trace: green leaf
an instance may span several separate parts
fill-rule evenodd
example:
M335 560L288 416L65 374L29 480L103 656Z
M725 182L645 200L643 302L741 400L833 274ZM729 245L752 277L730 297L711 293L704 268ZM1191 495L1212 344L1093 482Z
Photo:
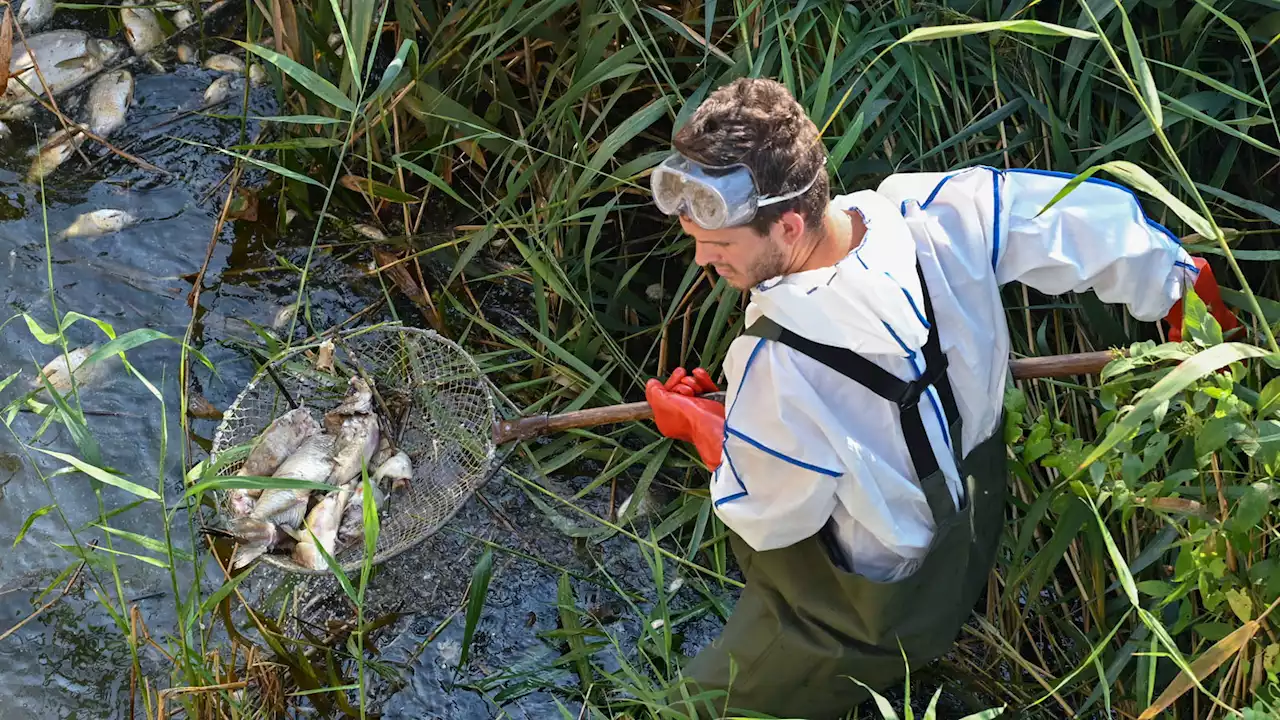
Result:
M1156 580L1150 580L1137 583L1137 588L1140 593L1153 597L1166 597L1174 592L1174 586L1167 582Z
M55 505L48 505L38 509L28 516L21 527L12 547L16 547L25 536L35 521L46 514L55 509Z
M460 655L455 675L466 665L475 631L486 601L488 588L492 577L493 569L493 552L487 545L473 571L468 597L463 636Z
M35 447L33 449L67 463L81 472L105 484L113 486L143 498L153 500L160 501L161 497L155 491L122 478L67 454Z
M1232 511L1225 524L1226 529L1232 532L1244 533L1259 526L1272 509L1272 504L1277 497L1277 489L1274 483L1261 481L1252 484L1248 487Z
M248 119L269 122L323 125L332 125L344 122L336 118L332 118L318 115L304 115L266 116L248 116Z
M1269 352L1259 347L1238 343L1225 343L1210 348L1182 362L1148 390L1141 400L1115 423L1102 442L1098 444L1072 474L1073 478L1098 460L1133 432L1163 403L1171 399L1197 380L1233 362L1248 358L1269 356Z
M1097 33L1069 28L1054 24L1032 20L1006 20L920 28L915 29L894 43L894 45L973 35L999 31L1055 37L1069 37L1086 40L1098 39Z
M95 522L91 525L113 535L130 541L144 548L162 555L172 552L173 556L186 561L191 561L191 555L177 548L172 547L152 538Z
M285 177L319 187L326 187L321 183L314 179L274 163L253 158L243 154L222 148L170 135L166 137L188 144L215 150L230 156L235 157L256 166L272 171Z
M1258 402L1256 408L1257 417L1262 418L1269 414L1277 408L1280 401L1280 377L1270 380L1260 393Z
M26 313L22 315L32 336L39 342L45 345L49 345L58 342L61 337L57 334L53 334L46 331L38 324L36 320Z
M664 12L648 5L641 5L642 11L656 18L678 34L728 65L734 65L732 58L714 45L707 42L703 37L696 34L689 26Z
M380 82L370 99L370 103L387 93L403 71L406 59L411 53L416 57L417 53L417 42L412 39L404 39L395 57L387 66L384 71Z
M207 615L224 599L231 594L234 590L245 578L249 577L251 573L244 572L223 583L216 591L203 601L193 619L203 617Z
M1154 124L1158 127L1163 125L1163 115L1159 95L1145 57L1126 12L1120 12L1120 16L1127 48L1133 65L1137 83L1143 101L1154 120Z
M397 203L417 203L421 199L389 185L369 179L352 175L349 175L343 178L343 184L353 189L358 188L363 192L382 199Z
M288 140L265 143L229 145L227 149L248 151L259 150L279 150L320 149L339 146L343 143L333 138L309 136L293 138Z
M405 159L400 155L396 155L391 158L396 164L409 170L413 173L448 195L452 199L469 209L475 210L473 206L461 197L438 175L415 163ZM492 228L485 229L492 234Z
M294 79L299 85L335 107L354 113L355 103L344 95L334 86L318 74L284 55L272 50L256 45L237 40L232 41L276 66L279 70ZM348 48L348 58L351 52Z
M184 494L184 499L212 490L221 490L241 488L246 489L306 489L314 491L329 492L336 490L336 486L326 483L287 478L241 476L230 476L203 481L189 488Z

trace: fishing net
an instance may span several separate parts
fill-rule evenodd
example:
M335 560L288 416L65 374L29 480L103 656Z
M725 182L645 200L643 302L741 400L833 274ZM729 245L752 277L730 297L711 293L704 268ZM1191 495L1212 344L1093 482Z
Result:
M278 416L292 409L290 399L312 409L317 418L343 400L351 376L358 373L371 382L375 392L374 409L385 419L392 443L412 460L413 476L407 487L389 493L379 514L380 530L373 562L378 564L413 547L447 523L491 473L496 461L492 439L495 408L489 384L468 354L455 343L427 329L383 325L334 336L334 369L329 373L316 368L317 345L301 347L263 366L224 414L212 443L211 459L216 463L219 454L251 442ZM357 542L335 551L335 559L348 574L362 564L364 544ZM288 571L307 574L327 574L295 564L287 554L266 553L261 559ZM226 493L218 492L218 512L229 519ZM244 462L240 459L220 470L219 476L233 475Z

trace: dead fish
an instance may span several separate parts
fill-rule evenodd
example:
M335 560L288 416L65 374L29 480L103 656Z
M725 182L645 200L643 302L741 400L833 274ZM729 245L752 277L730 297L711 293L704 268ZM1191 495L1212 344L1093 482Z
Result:
M358 376L353 376L350 382L351 389L343 403L325 416L325 426L335 437L333 458L334 466L328 482L335 485L341 485L359 475L377 449L380 435L378 417L372 413L371 392L366 382Z
M206 90L204 94L204 102L206 106L218 104L226 100L230 97L232 89L232 77L227 74L216 79Z
M323 372L333 372L334 366L334 358L335 346L332 339L327 339L319 346L316 361L316 369Z
M259 436L237 475L241 476L268 477L280 470L283 463L297 452L307 439L320 433L320 427L308 407L300 407L283 414L273 420Z
M321 433L307 438L298 449L283 462L272 476L278 478L295 479L323 483L332 471L333 465L331 454L334 444L332 436ZM285 526L296 527L302 521L310 491L305 489L270 489L263 491L251 515L257 519L272 520Z
M273 320L272 327L276 329L281 329L290 324L296 314L297 308L296 304L290 304L278 310Z
M249 489L243 488L234 488L228 491L227 498L227 503L233 517L244 517L249 515L252 511L255 505L256 499L251 493Z
M149 7L139 7L138 0L123 0L120 11L121 21L124 27L126 39L136 55L141 56L146 54L165 40L165 35L156 18L153 10Z
M128 70L121 69L101 75L91 86L88 97L89 126L91 131L104 139L124 125L127 111L132 101L134 88L134 78Z
M11 136L12 132L8 125L2 121L0 121L0 140L8 139Z
M274 523L250 517L236 517L227 524L227 533L239 544L231 557L231 568L236 569L243 567L266 552L277 550L289 550L295 547L296 541L286 528Z
M170 18L173 23L178 30L183 30L196 23L196 19L193 13L188 8L183 8L173 13Z
M261 86L267 83L269 79L267 72L261 64L253 64L249 70L249 79L254 86Z
M82 124L68 128L64 128L52 134L38 152L27 175L27 182L35 183L46 177L72 156L75 151L85 141L86 137L82 131L88 127Z
M195 51L188 45L184 43L179 45L176 49L177 59L184 64L189 64L194 62L196 58Z
M377 241L383 241L387 240L387 236L380 230L367 224L357 224L351 227L356 232L370 239Z
M381 435L377 449L374 454L370 459L369 464L370 468L380 468L396 451L386 435Z
M241 541L232 558L233 567L242 567L271 549L281 540L280 528L296 528L302 521L306 511L309 490L277 489L263 490L248 516L234 518L229 524L230 533ZM289 456L274 473L274 477L306 480L322 482L332 469L332 461L329 454L332 449L332 437L318 433L307 438L295 453Z
M223 419L223 412L219 410L202 395L194 392L189 394L187 411L189 416L204 419Z
M245 64L241 59L232 55L224 53L220 53L208 57L203 65L205 69L221 72L238 73L243 73L245 69Z
M55 12L55 0L24 0L21 8L17 13L16 20L28 31L37 31L51 20Z
M35 97L42 97L50 92L56 96L77 86L123 55L124 48L117 43L104 39L95 39L84 31L63 29L50 31L28 37L24 43L15 43L10 61L10 77L0 101L6 119L16 119L16 113L28 112L32 109L16 110L16 106L31 103ZM41 71L38 75L34 69L37 62Z
M39 375L32 383L32 388L44 388L44 382L41 377L47 378L50 385L61 395L71 392L73 375L77 386L83 388L101 379L108 371L108 357L87 366L83 364L98 348L96 342L86 346L70 350L64 355L60 353L46 364L41 370Z
M398 451L378 466L370 480L376 483L390 479L392 491L398 490L406 486L412 478L412 464L408 455L402 451Z
M342 423L347 416L369 414L373 412L372 399L372 389L366 380L358 375L353 375L348 382L348 390L342 402L337 406L325 414L324 426L329 433L337 433Z
M322 547L332 557L345 508L352 493L345 489L327 494L307 515L305 527L296 534L297 542L292 555L295 562L304 567L320 571L328 566L318 547Z
M138 219L126 211L115 209L101 209L80 215L71 225L59 233L58 239L97 237L119 231L136 223Z
M343 513L337 536L336 547L341 548L346 547L352 543L361 540L364 536L364 516L363 512L364 484L354 481L354 490ZM385 501L385 496L377 486L370 484L375 511L380 511Z

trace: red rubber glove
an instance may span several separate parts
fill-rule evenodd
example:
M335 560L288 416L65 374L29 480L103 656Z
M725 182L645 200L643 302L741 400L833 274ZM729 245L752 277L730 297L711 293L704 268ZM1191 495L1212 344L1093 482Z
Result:
M706 392L714 392L718 389L704 369L695 367L691 376L682 368L677 368L665 384L657 379L649 379L645 389L646 399L653 408L655 422L662 436L693 443L704 463L713 470L720 466L724 433L725 406L721 402L696 396Z
M1199 270L1199 274L1193 286L1196 295L1204 302L1210 313L1220 325L1225 339L1242 327L1239 321L1227 308L1221 297L1220 288L1207 261L1199 257L1193 257L1192 261ZM1172 307L1165 319L1170 324L1169 339L1173 342L1180 342L1182 338L1183 315L1184 301L1179 300Z

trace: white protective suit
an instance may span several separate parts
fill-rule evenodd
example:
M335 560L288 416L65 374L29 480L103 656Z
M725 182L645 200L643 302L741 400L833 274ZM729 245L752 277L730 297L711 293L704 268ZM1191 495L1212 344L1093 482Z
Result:
M1131 190L1091 178L1042 215L1036 216L1072 175L975 167L951 173L898 174L888 178L877 188L834 198L835 207L860 213L867 227L861 244L834 266L771 279L753 288L745 322L764 316L805 338L857 352L903 380L913 380L926 369L920 350L927 336L916 258L932 294L940 338L963 427L962 456L997 430L1007 380L1009 341L998 286L1016 280L1046 294L1093 290L1103 302L1124 303L1134 319L1156 322L1195 281L1197 270L1172 233L1146 217ZM897 407L835 371L783 345L744 335L733 341L726 358L726 431L723 460L709 482L715 510L724 523L758 551L787 546L816 533L833 517L837 541L856 573L885 582L910 575L928 547L934 524L903 439ZM926 429L955 501L961 488L935 389L921 399Z

